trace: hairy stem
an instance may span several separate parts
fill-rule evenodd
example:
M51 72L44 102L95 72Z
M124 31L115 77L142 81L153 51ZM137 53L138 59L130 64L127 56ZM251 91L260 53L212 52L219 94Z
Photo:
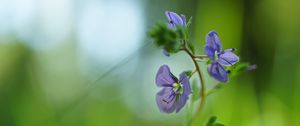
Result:
M191 77L198 71L196 69L191 73L190 77Z
M200 103L198 109L196 113L192 118L188 125L190 125L201 112L203 110L205 103L206 98L205 91L205 87L204 78L200 68L199 65L195 59L196 58L184 45L184 49L183 49L191 58L195 66L197 72L199 76L201 89L200 94Z

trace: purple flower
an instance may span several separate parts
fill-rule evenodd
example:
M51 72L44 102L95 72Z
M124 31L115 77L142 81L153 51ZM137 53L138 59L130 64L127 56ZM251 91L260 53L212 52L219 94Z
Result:
M165 14L168 19L169 22L168 27L172 29L179 25L186 26L186 17L184 15L180 15L180 16L176 13L174 12L166 11Z
M238 62L239 58L238 56L233 53L231 53L237 49L233 48L224 50L222 50L222 45L217 33L214 31L210 31L212 32L209 32L206 38L205 52L207 55L212 61L212 62L213 63L209 64L208 69L209 74L215 78L217 80L221 82L227 82L228 80L228 76L227 72L229 72L225 70L224 66L230 66Z
M166 65L162 65L159 69L156 76L156 84L158 87L162 87L162 89L157 93L156 97L156 101L160 111L166 113L171 113L175 111L176 111L176 113L180 111L186 103L191 93L191 90L189 81L188 77L184 72L180 74L180 76L179 80L171 73L169 67Z

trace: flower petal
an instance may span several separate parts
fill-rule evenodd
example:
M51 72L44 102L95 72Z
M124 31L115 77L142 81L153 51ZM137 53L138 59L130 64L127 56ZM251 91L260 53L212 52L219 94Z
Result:
M183 108L186 103L188 99L188 96L184 95L186 94L183 94L179 95L179 96L176 102L175 101L176 113L177 113Z
M176 27L176 25L184 25L184 22L181 17L177 14L173 12L167 11L166 10L165 14L168 19L169 23L169 24L173 24L168 26L172 28Z
M164 88L160 91L157 93L156 98L156 102L158 107L161 112L166 113L172 113L175 109L175 104L174 104L176 100L176 96L174 92L172 87L166 87Z
M172 83L173 85L176 81L176 78L174 76L170 71L169 67L166 65L162 65L159 69L156 75L156 85L160 87L172 87Z
M230 66L236 63L237 61L238 63L239 57L230 51L226 51L226 50L224 51L219 55L218 60L219 63L225 66Z
M180 15L183 22L183 25L186 25L187 24L185 15L181 15L183 14Z
M205 48L205 52L209 58L213 60L214 62L215 59L215 55L214 57L215 53L215 49L211 48L213 47L206 46Z
M187 76L184 72L180 74L180 82L183 86L183 90L184 88L183 93L183 94L187 96L190 94L191 94L191 89L188 76Z
M206 42L205 49L206 54L212 59L214 59L214 55L215 51L220 52L222 47L221 42L219 38L217 33L215 31L211 31L207 34L206 38Z
M224 68L225 67L221 66L218 62L214 62L208 66L208 70L209 74L217 80L221 82L226 82L228 81L228 77L227 72Z

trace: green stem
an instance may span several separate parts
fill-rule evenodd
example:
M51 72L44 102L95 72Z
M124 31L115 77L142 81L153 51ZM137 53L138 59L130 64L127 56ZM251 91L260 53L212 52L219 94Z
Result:
M193 58L197 58L202 59L208 58L209 57L205 55L202 55L198 56L193 56Z
M184 45L184 49L183 49L191 58L194 64L196 69L199 76L201 89L200 94L200 98L201 96L199 107L196 113L192 118L188 125L190 125L195 119L195 118L199 116L199 115L202 111L204 107L206 98L205 91L205 87L204 78L200 68L196 60L194 59L196 58Z
M212 89L211 88L208 92L207 90L206 96L208 96L216 92L218 89L222 88L222 85L220 84L215 85Z
M190 77L191 77L198 71L196 69L191 73Z

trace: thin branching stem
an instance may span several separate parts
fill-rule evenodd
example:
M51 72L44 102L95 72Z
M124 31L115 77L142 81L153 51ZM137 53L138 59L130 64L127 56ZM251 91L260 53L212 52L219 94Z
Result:
M188 125L194 121L196 117L200 116L199 115L202 111L204 107L206 98L205 90L205 86L204 77L202 73L198 63L197 62L195 58L197 58L185 47L187 46L184 46L183 51L185 51L191 58L198 74L200 81L200 85L201 89L200 94L201 99L200 97L200 103L198 109L196 113L192 118Z
M191 74L190 76L192 77L197 71L196 68Z

